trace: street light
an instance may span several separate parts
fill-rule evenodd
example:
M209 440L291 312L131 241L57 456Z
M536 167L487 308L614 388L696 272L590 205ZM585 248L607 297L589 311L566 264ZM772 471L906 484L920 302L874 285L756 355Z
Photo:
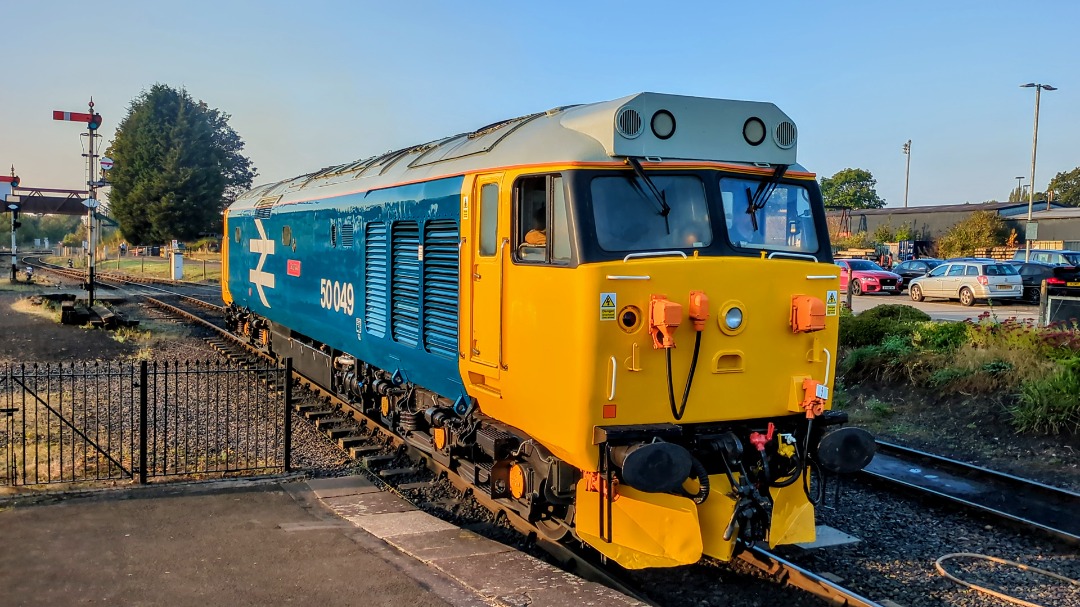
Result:
M1022 180L1025 179L1025 176L1017 176L1016 178L1018 182L1017 191L1017 202L1022 201L1023 187L1022 189Z
M908 194L909 186L910 162L911 140L909 139L903 146L902 150L907 158L906 163L905 185L904 208L908 208Z
M1030 236L1035 178L1038 126L1040 98L1041 90L1053 91L1058 89L1050 85L1033 83L1028 83L1019 86L1022 88L1036 88L1033 141L1032 158L1029 186L1029 201L1027 217L1028 225L1025 236L1026 244L1026 248L1025 261L1029 261L1031 245Z

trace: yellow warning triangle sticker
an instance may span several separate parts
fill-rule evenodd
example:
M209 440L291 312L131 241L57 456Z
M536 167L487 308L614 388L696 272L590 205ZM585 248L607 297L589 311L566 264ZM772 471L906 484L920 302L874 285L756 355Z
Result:
M615 307L615 303L613 301L610 296L606 296L601 306L602 307L609 307L613 308Z
M836 292L832 291L831 290L828 294L827 303L830 304L835 304L837 296Z

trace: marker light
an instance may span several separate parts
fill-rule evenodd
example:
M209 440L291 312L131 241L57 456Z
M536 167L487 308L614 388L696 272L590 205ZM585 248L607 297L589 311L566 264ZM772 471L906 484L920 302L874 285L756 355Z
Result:
M735 331L742 325L743 319L743 313L741 309L737 307L733 307L726 312L724 319L725 324L729 330Z
M760 145L765 138L766 134L765 126L762 120L756 117L751 117L744 122L743 133L744 138L750 145L755 146Z
M651 128L655 136L660 139L665 140L671 137L674 133L676 129L676 122L671 112L662 109L654 113L651 120Z

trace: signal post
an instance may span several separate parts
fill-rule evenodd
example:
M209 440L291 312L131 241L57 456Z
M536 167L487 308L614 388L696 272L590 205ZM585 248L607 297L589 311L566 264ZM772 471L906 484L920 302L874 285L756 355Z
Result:
M88 298L88 307L92 307L94 298L95 256L94 231L95 213L98 203L96 196L96 189L99 185L96 176L96 168L95 139L101 136L96 132L102 121L102 116L94 111L94 104L92 98L89 102L89 113L53 111L53 119L63 121L86 122L88 131L88 153L82 155L88 159L88 197L83 203L87 208L88 246L88 280L87 284Z
M11 195L14 188L18 187L20 183L19 179L15 174L14 168L12 165L10 177L0 176L0 200L4 201L4 210L10 211L12 215L11 222L11 267L10 280L15 283L17 274L17 256L16 231L21 225L19 218L19 212L20 206L16 200L9 200L9 195Z

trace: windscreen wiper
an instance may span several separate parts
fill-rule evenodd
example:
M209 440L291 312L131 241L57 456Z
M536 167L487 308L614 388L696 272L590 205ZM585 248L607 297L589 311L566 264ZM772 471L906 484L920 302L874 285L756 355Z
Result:
M755 192L751 192L750 186L746 187L748 202L746 213L750 215L754 232L759 230L756 213L764 207L785 173L789 165L777 165L773 174L768 180L760 182Z
M665 220L665 225L668 233L670 234L670 227L668 217L671 210L670 206L667 204L664 192L658 189L649 177L645 173L639 161L633 157L627 157L626 162L631 165L635 173L648 187L653 196L654 200L659 204L659 213Z

